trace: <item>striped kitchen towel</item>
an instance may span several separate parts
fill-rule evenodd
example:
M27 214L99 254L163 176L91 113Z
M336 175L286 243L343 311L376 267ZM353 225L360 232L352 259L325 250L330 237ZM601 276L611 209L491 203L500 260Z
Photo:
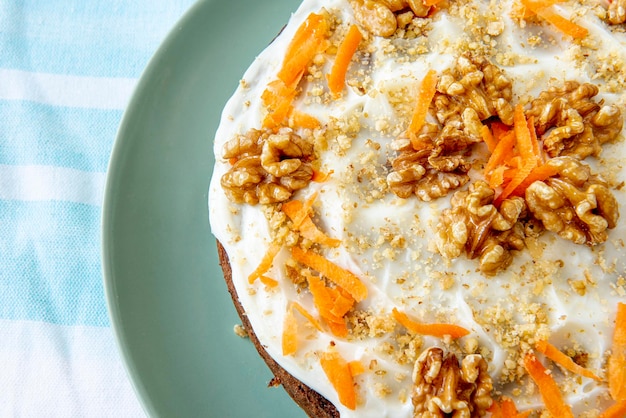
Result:
M144 415L118 353L107 312L102 280L100 222L106 171L116 132L125 107L141 73L167 33L194 0L5 0L0 2L0 417L134 417Z

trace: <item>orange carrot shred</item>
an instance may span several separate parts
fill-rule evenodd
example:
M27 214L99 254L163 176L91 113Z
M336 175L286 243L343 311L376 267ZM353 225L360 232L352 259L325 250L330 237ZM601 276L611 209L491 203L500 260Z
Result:
M262 276L266 272L271 268L274 259L277 254L281 250L282 246L276 243L272 243L267 250L257 268L249 275L248 280L251 285L254 281Z
M296 229L300 232L302 236L316 243L322 244L331 247L337 247L341 244L340 240L329 237L320 230L313 222L307 213ZM293 200L283 204L282 209L285 214L295 223L295 221L300 219L305 206L300 200Z
M558 386L552 376L548 371L541 363L533 353L529 353L524 356L523 360L524 366L526 370L539 389L542 398L545 406L552 416L562 418L573 418L574 416L570 407L565 403Z
M501 404L496 401L493 401L493 402L487 411L491 413L491 418L505 418L505 415L503 415Z
M417 136L421 130L425 123L429 108L436 92L436 88L438 80L436 72L431 69L427 73L421 83L418 91L416 104L408 130L409 137L413 145L414 149L419 150L422 146L418 141Z
M609 407L600 414L598 418L622 418L626 416L626 401L618 401Z
M609 390L612 398L617 401L626 401L626 304L622 303L618 303L617 312L611 350L611 355L608 362L608 376Z
M313 301L321 317L329 327L332 333L339 337L343 337L347 336L348 330L343 315L339 316L333 312L337 312L336 305L336 300L338 296L338 290L327 287L322 279L309 275L307 279L309 285L309 289L313 297Z
M527 161L532 159L537 156L534 151L534 146L522 104L517 104L514 109L514 130L516 138L516 145L519 153L523 160Z
M260 276L259 277L260 281L266 286L270 288L274 288L274 287L278 286L278 281L267 276L263 275L262 275Z
M309 321L317 330L321 332L323 330L319 321L301 305L297 302L293 301L291 303L295 309Z
M533 153L538 160L539 165L544 162L543 157L539 143L534 122L534 116L531 115L527 120L527 128L529 132L532 146Z
M347 34L340 44L337 51L336 57L331 70L327 77L329 89L333 95L339 95L344 88L347 71L353 57L362 39L362 35L357 26L353 24L350 27Z
M589 30L565 18L554 11L552 7L544 7L536 10L535 13L540 17L550 23L565 34L577 39L580 39L586 37Z
M322 183L328 180L334 172L335 171L331 170L328 172L322 172L318 170L314 169L313 172L313 176L311 180L318 183Z
M603 380L591 371L575 363L572 359L557 348L545 340L541 340L536 343L535 348L547 357L567 370L585 377L593 379L597 381Z
M433 6L437 4L443 0L423 0L423 5L426 6Z
M356 409L356 393L354 381L348 362L335 351L329 351L320 353L320 363L323 370L338 395L340 401L343 405L352 410Z
M500 165L504 165L505 157L510 154L515 144L516 139L513 130L500 138L486 165L485 166L484 171L487 176L489 176L492 170L493 170Z
M530 173L524 180L511 194L515 196L523 196L524 192L530 185L536 181L542 181L554 176L559 173L553 165L544 164L534 168Z
M361 280L355 275L349 271L337 265L320 255L310 251L302 249L296 246L292 248L292 257L297 261L307 266L320 273L337 285L345 289L358 303L367 297L367 288Z
M295 354L297 350L297 322L293 312L292 306L290 304L287 309L283 324L282 341L282 352L284 356L287 356Z
M297 30L288 47L285 56L281 69L277 74L278 78L284 82L288 86L296 84L315 56L321 50L328 31L328 23L326 17L312 12Z
M365 372L365 367L361 361L356 360L348 362L348 365L350 369L352 376L356 376L361 374Z
M470 332L466 329L460 326L452 324L434 323L420 323L411 319L404 313L399 311L395 308L393 308L392 313L395 320L409 330L417 334L429 335L441 338L445 337L447 335L454 339L468 335Z
M487 145L488 151L493 152L497 144L496 140L493 135L488 125L483 125L481 129L481 133L483 141Z
M525 161L523 166L518 169L515 175L507 185L499 196L494 200L494 204L498 207L500 202L511 195L513 191L517 189L524 181L530 174L537 164L536 160L531 160Z
M291 113L289 121L289 126L293 129L301 128L313 130L318 128L322 125L319 120L313 116L306 113L295 110L294 109Z

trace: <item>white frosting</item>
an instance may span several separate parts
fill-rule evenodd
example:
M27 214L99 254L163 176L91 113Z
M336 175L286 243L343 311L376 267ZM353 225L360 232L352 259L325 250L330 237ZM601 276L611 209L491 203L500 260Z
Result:
M362 96L348 86L343 98L326 105L295 104L326 124L331 116L341 119L358 113L362 128L345 153L336 153L332 145L321 157L323 170L335 172L324 184L313 183L296 196L305 198L315 190L322 190L315 207L319 223L329 236L343 240L344 245L327 253L328 258L362 278L370 294L357 308L380 314L390 312L395 307L421 320L456 323L472 331L466 339L475 338L490 356L490 373L498 383L508 354L502 347L499 323L481 324L488 311L490 320L514 318L518 332L534 332L537 312L546 313L545 327L553 344L577 345L589 355L588 367L601 376L610 345L616 304L626 298L617 278L626 276L626 251L623 240L626 236L626 189L614 191L623 211L617 228L610 230L608 242L593 248L574 244L549 233L542 234L539 245L546 245L539 263L526 252L517 254L511 267L490 279L476 272L477 262L462 256L448 264L428 246L435 240L434 228L441 210L449 205L449 196L427 204L415 198L401 199L389 192L365 201L350 182L360 170L386 164L395 132L381 133L376 124L398 118L384 91L403 86L414 86L431 67L441 72L455 61L455 43L465 37L463 22L441 10L435 15L425 40L428 52L400 65L381 51L390 44L382 38L373 40L372 60L379 65L372 75L373 90ZM288 42L309 13L324 8L342 10L345 23L354 22L350 7L345 0L305 0L278 38L258 56L243 77L244 81L225 107L214 145L217 160L210 188L209 205L212 230L229 254L236 289L255 332L268 352L281 366L334 403L343 417L412 417L411 390L411 364L400 364L382 349L385 342L394 343L392 334L360 339L343 339L311 329L302 341L295 356L281 356L282 325L288 301L296 300L311 312L316 312L309 294L297 292L281 267L289 252L283 248L268 275L279 281L278 289L266 290L259 280L250 286L246 277L257 267L271 239L268 223L260 206L240 205L229 202L220 186L220 178L231 166L221 158L224 143L236 134L260 127L263 115L260 94L277 75ZM467 1L467 7L473 6L500 17L505 31L495 38L498 50L519 56L514 64L501 66L513 81L515 98L534 95L547 88L550 79L590 81L601 86L600 97L625 109L626 90L609 92L605 85L606 56L616 56L626 63L626 35L609 32L590 6L577 21L590 30L582 48L548 26L528 23L524 29L509 17L510 1L496 2ZM343 357L369 365L373 359L385 374L368 371L356 377L359 405L354 412L342 406L322 370L315 352L326 350L332 340ZM606 386L584 378L581 385L572 385L565 397L576 413L606 406ZM626 146L622 136L617 143L606 145L600 160L586 159L599 173L610 173L617 183L626 181ZM515 389L521 387L524 396L514 396L519 409L542 406L537 396L526 395L526 387L511 383L497 389L516 395ZM387 239L380 245L359 249L355 239L376 244L383 231L406 238L407 248L392 248ZM531 32L556 40L533 48L527 42ZM559 5L559 11L567 16L581 9L579 3L567 2ZM587 283L585 296L575 293L569 283L578 279ZM593 56L582 66L574 57L581 49ZM433 345L446 346L442 340L425 336L423 348ZM381 144L380 151L366 145L368 139ZM361 186L369 191L377 189L366 181ZM442 276L452 281L443 291ZM622 87L626 76L621 69Z

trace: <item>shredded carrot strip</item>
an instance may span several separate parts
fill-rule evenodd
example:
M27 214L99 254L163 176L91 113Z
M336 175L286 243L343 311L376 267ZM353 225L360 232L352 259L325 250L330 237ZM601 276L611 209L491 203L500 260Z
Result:
M547 357L567 370L585 377L593 379L597 381L603 380L591 371L575 363L572 359L557 348L545 340L541 340L536 343L535 348Z
M515 143L516 139L514 134L512 131L507 134L501 137L484 168L485 175L489 176L492 170L501 165L504 165L507 157L513 150Z
M622 418L626 416L626 401L618 401L609 407L604 411L600 414L598 418Z
M365 372L365 367L361 361L356 360L348 362L348 365L350 369L352 376L356 376L361 374Z
M297 302L293 301L291 303L295 309L307 319L318 331L322 332L323 330L319 321L301 305Z
M483 125L481 129L481 133L483 142L487 145L487 147L490 152L493 152L497 144L496 140L490 129L488 125Z
M278 286L278 281L269 277L265 276L266 275L263 275L259 276L260 281L265 285L270 288L274 288L274 287Z
M286 120L293 109L292 103L296 96L296 92L295 88L288 87L282 80L275 80L268 84L261 96L264 105L268 112L263 121L263 127L272 129L279 126Z
M297 261L305 265L322 274L334 283L344 289L358 302L364 300L367 296L367 288L361 280L355 275L349 271L333 263L322 256L310 251L302 249L296 246L292 248L292 257Z
M589 30L565 18L557 13L550 7L547 7L536 10L537 15L550 23L565 34L577 39L580 39L586 37Z
M328 180L334 172L333 170L329 170L331 171L325 173L314 169L313 172L312 182L322 183Z
M255 280L259 278L271 268L274 259L283 246L275 243L272 243L267 250L262 259L260 263L254 271L249 275L248 280L251 285Z
M427 73L421 83L418 91L416 104L409 127L408 132L410 138L414 149L419 150L424 146L418 142L417 136L421 130L425 123L429 107L434 97L438 80L436 72L431 69Z
M392 313L395 320L409 330L417 334L435 336L441 338L445 337L447 335L455 339L468 335L470 332L466 329L460 326L452 324L430 323L426 324L417 322L411 319L404 313L399 311L395 308L393 308Z
M423 5L428 6L433 6L437 4L443 0L423 0Z
M295 110L294 109L291 113L289 120L289 125L292 129L301 128L313 130L318 128L322 125L319 120L313 116L306 113Z
M518 412L518 411L514 402L511 398L507 397L502 397L499 402L495 400L488 409L491 414L491 418L525 418L529 416L533 411L526 411L522 413Z
M496 401L495 400L487 410L491 414L491 418L506 418L503 414L501 404Z
M531 115L527 121L527 128L530 135L533 153L538 160L538 164L542 164L544 161L540 145L539 144L535 126L534 121L534 116Z
M555 381L549 372L541 363L534 354L528 353L523 357L524 367L532 379L538 387L545 406L552 416L562 418L573 418L574 416L569 406L565 403L561 393Z
M320 363L323 370L338 395L340 401L343 405L352 410L356 409L356 393L354 380L348 363L340 354L335 351L328 351L320 353Z
M554 176L559 173L558 172L555 167L547 164L543 164L534 168L521 184L511 193L511 195L518 196L522 196L527 188L536 181L542 181Z
M328 23L326 17L312 12L297 30L288 47L285 56L281 69L276 76L288 86L294 86L306 70L317 53L321 50L328 33Z
M496 143L500 141L503 137L511 131L511 127L503 123L498 121L493 121L490 126L493 133L493 135L496 141Z
M357 26L353 24L350 27L347 34L340 44L337 51L336 57L331 70L327 77L329 89L333 95L339 95L344 88L347 71L353 56L358 48L363 36Z
M320 230L313 222L309 215L307 213L296 229L300 232L302 236L314 242L331 247L337 247L341 244L340 240L329 237ZM282 209L285 214L295 223L295 220L299 220L304 209L303 209L305 205L299 200L293 200L283 204Z
M527 9L526 17L533 13L545 20L561 31L561 32L574 38L584 38L588 33L587 29L565 18L557 13L552 7L555 4L561 1L549 0L545 0L541 1L537 0L522 0L522 3Z
M313 301L321 317L329 327L332 333L339 337L343 337L347 336L348 330L343 315L339 316L333 312L337 312L336 305L336 300L339 292L326 286L323 280L309 275L307 279L309 286L309 290L313 297Z
M626 304L622 303L618 303L617 312L615 323L615 328L612 342L611 353L608 363L608 376L610 393L613 399L617 401L626 401Z
M516 138L516 143L517 149L522 159L526 161L531 160L536 157L534 144L533 143L531 134L524 112L523 106L519 104L514 107L514 130Z
M282 341L282 352L284 356L287 356L295 354L297 350L297 322L290 304L287 309L283 324Z

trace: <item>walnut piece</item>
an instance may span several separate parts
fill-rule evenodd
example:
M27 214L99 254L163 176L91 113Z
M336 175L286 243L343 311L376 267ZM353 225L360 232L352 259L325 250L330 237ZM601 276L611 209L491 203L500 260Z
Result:
M483 273L491 275L508 266L512 259L511 250L521 250L524 246L524 229L519 220L525 216L526 206L523 198L513 197L504 200L498 209L493 204L495 192L486 182L480 180L471 184L468 190L455 192L451 200L451 207L442 211L437 229L437 245L439 253L448 259L459 257L464 251L469 258L479 258L479 268Z
M619 209L617 201L610 190L604 182L596 176L592 176L590 168L582 162L570 157L558 157L547 162L559 170L559 176L542 181L538 181L530 185L526 191L526 199L529 210L537 219L541 220L546 229L578 244L595 245L606 241L608 237L607 230L615 227L619 216Z
M413 17L426 17L432 6L425 6L421 0L350 0L356 20L368 31L376 36L389 37L395 33L398 27L403 27L407 25Z
M286 201L290 198L294 191L304 188L309 184L313 175L313 169L310 162L314 154L314 148L311 141L298 135L288 128L283 128L276 133L252 129L243 135L237 135L224 145L223 158L234 162L229 171L222 176L221 183L226 195L231 201L253 205L258 203L268 204Z
M455 355L451 353L445 354L440 347L431 347L423 352L415 363L413 371L413 379L414 385L412 397L414 408L414 418L442 418L446 417L463 418L483 417L493 402L491 395L493 387L491 378L487 371L488 366L485 360L479 354L472 354L465 357L460 365Z
M626 22L626 0L614 0L609 3L607 16L609 23L615 25L620 24Z
M407 198L414 194L422 200L428 201L444 196L466 184L469 180L468 172L471 165L467 155L471 147L482 140L481 130L483 125L482 121L495 116L511 124L513 116L512 97L512 83L500 69L482 57L461 56L457 61L454 67L443 72L439 80L432 107L438 123L428 122L412 140L401 138L395 141L393 147L399 153L391 163L392 169L387 179L390 190L400 197ZM412 144L419 144L418 148Z
M542 136L544 147L550 156L570 155L583 159L590 155L598 156L602 149L602 144L612 141L618 137L623 125L623 117L617 105L607 106L593 100L598 93L598 87L589 83L581 84L575 81L567 81L561 86L551 88L539 94L538 98L532 101L531 106L526 115L534 118L537 133Z

